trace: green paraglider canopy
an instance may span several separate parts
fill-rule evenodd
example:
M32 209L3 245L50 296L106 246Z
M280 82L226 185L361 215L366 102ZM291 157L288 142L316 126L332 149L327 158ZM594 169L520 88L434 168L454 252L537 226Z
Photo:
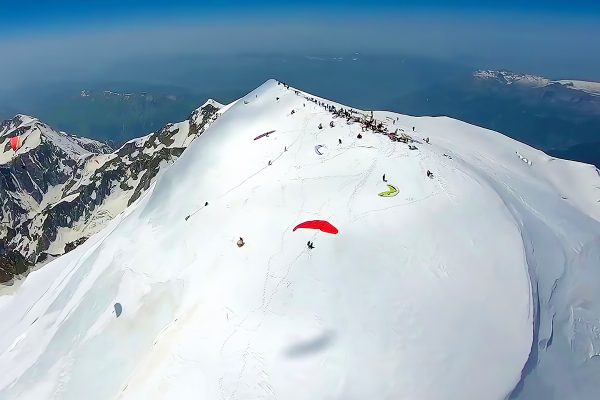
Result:
M393 197L397 195L398 193L398 189L394 186L389 184L387 185L389 189L390 190L379 193L378 195L382 197Z

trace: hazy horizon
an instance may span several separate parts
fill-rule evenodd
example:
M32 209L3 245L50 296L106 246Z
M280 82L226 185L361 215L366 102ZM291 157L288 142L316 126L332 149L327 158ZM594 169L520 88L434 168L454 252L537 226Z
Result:
M539 1L488 1L462 0L449 5L442 0L403 1L377 0L367 3L356 0L318 2L314 0L282 2L263 0L250 3L234 0L228 2L179 0L86 1L65 0L58 3L34 1L0 5L0 12L7 17L0 26L0 52L9 62L0 63L0 117L9 118L18 113L32 114L60 129L93 137L123 141L184 119L209 97L225 103L241 97L270 78L280 79L308 92L358 108L388 110L417 115L447 115L507 133L536 146L560 148L591 141L597 129L596 115L583 104L577 109L565 110L575 102L563 101L556 110L552 102L524 104L516 92L504 98L494 91L477 91L470 80L475 69L504 69L556 79L600 81L600 3L586 0L574 4L562 0L550 3ZM78 93L84 89L149 92L157 98L177 97L177 101L123 104L82 100ZM577 135L564 135L575 123Z
M10 62L0 64L0 89L7 92L22 89L32 85L65 81L128 80L138 72L128 67L146 60L252 54L273 54L337 56L353 53L418 56L478 68L510 69L518 72L539 74L555 79L600 80L600 6L586 1L568 9L566 1L551 6L534 0L517 12L515 2L492 2L484 6L468 0L450 11L443 2L427 1L423 3L378 1L364 5L361 1L330 2L318 6L311 1L284 6L264 0L253 8L236 1L230 2L227 10L223 4L205 1L202 6L185 1L168 6L163 1L131 2L124 6L110 0L103 2L90 1L83 4L69 0L57 6L28 1L29 7L2 5L9 17L0 27L0 54L10 55ZM169 72L163 70L146 77L147 83L182 84L169 77Z

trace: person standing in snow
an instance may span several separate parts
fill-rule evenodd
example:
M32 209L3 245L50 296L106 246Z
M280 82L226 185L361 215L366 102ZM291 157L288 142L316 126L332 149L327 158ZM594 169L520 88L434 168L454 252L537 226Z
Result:
M342 144L342 140L340 139L338 139L339 146L340 145Z
M238 248L240 248L245 245L245 243L242 237L240 237L236 244L237 244Z
M386 176L384 173L382 178L383 180L383 182L387 182Z
M313 242L309 241L308 240L307 245L308 249L314 249L314 245Z

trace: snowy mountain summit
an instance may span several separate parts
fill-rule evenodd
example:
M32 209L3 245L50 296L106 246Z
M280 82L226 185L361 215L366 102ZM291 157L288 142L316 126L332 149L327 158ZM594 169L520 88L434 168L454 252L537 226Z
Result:
M271 80L239 100L218 110L218 118L127 209L80 246L29 275L22 284L0 298L0 399L489 399L596 399L600 388L600 174L593 166L555 159L500 134L447 118L413 117L385 112L364 112L312 96Z

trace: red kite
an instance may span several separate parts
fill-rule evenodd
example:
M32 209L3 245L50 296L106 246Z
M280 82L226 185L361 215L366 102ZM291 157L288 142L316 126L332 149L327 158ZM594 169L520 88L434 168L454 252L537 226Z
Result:
M22 144L21 138L20 136L17 136L10 138L10 143L11 147L15 152L19 150L21 148Z
M293 232L300 228L311 229L317 229L323 232L332 234L336 234L339 232L337 228L330 223L326 221L322 220L314 220L310 221L306 221L300 224L293 228Z

